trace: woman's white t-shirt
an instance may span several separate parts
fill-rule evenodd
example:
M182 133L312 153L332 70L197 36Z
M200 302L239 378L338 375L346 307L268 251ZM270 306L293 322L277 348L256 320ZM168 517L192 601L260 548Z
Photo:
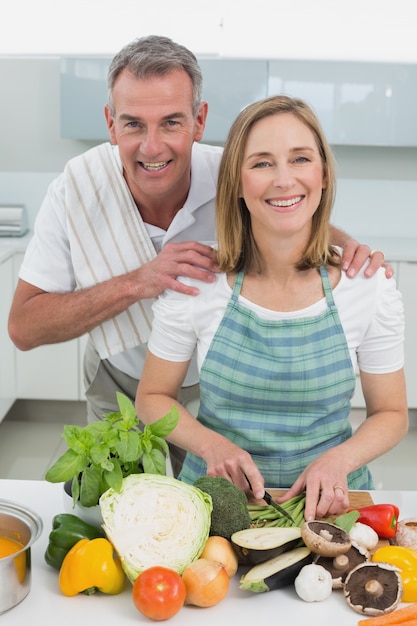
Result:
M402 297L396 286L395 278L387 279L382 268L371 278L364 278L363 269L355 278L349 279L343 271L340 281L333 291L334 299L345 334L354 369L373 374L391 373L398 370L404 366L404 313ZM198 369L200 370L214 335L220 323L232 293L225 274L218 274L214 283L207 283L185 278L181 280L200 288L199 296L190 296L171 291L164 292L154 304L153 328L148 345L149 350L157 356L168 361L181 362L189 361L196 347ZM279 312L261 307L239 295L240 302L257 313L261 318L281 320L317 315L326 308L325 298L300 311Z

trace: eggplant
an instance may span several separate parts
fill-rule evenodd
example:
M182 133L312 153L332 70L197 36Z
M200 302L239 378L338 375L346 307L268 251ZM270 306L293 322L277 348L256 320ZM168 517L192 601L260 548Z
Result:
M294 583L295 579L302 568L306 565L311 563L313 559L313 554L305 545L283 553L267 561L258 564L251 568L246 574L241 577L239 587L243 590L258 593L279 589Z
M252 528L241 530L234 533L231 537L231 542L236 553L240 564L253 565L266 561L282 553L297 547L301 540L301 531L299 527L274 527Z

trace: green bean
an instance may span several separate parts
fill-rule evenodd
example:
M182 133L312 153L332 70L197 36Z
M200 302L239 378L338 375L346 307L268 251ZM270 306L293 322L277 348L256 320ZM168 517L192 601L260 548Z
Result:
M258 526L268 526L281 527L300 526L304 523L305 493L301 493L282 503L281 506L290 514L294 521L293 523L271 505L247 505L251 520L251 525Z

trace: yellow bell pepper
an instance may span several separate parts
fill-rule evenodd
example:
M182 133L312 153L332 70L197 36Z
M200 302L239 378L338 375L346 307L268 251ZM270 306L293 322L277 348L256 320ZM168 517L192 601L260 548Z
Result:
M403 585L403 591L402 602L417 602L417 551L411 548L400 546L390 546L379 547L371 557L372 562L383 562L393 565L399 569Z
M122 568L120 560L114 553L113 545L106 538L81 539L71 548L64 558L59 575L59 584L61 592L67 596L74 596L80 593L90 595L98 591L107 594L118 594L123 590L126 578Z

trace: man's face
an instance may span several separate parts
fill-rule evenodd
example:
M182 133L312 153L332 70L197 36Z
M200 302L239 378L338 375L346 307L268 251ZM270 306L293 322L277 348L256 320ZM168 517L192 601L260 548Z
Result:
M105 108L106 119L112 143L118 144L126 181L136 201L157 200L176 198L189 192L191 155L193 143L200 140L203 134L207 112L207 103L202 103L197 119L193 115L192 108L193 98L191 81L187 73L181 70L175 70L165 76L152 77L144 80L135 78L129 71L124 70L116 80L113 90L114 117L108 107Z

